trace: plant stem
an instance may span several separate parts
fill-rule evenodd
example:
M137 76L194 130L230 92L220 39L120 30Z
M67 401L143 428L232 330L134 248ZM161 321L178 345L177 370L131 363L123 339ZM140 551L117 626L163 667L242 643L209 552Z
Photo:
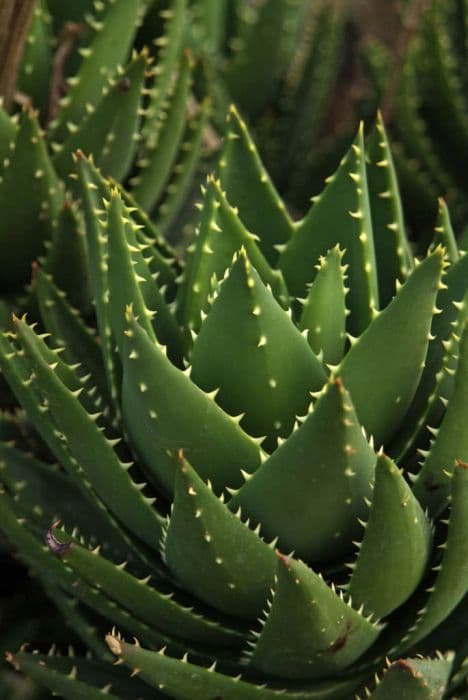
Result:
M10 110L13 101L18 72L30 23L32 19L37 0L3 0L0 4L0 95L3 99L5 109Z

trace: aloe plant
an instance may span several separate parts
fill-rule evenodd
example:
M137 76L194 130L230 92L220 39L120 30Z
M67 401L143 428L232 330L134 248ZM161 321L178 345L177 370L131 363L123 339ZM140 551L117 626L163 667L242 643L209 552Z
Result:
M0 367L42 444L42 459L21 449L21 439L2 443L0 527L92 654L92 658L46 656L21 650L7 655L13 666L64 698L157 698L347 698L367 692L372 698L449 698L466 691L466 595L468 586L466 397L468 376L468 332L466 328L467 256L456 247L447 208L442 201L433 241L426 255L416 258L407 239L392 155L381 119L367 141L362 129L302 221L292 222L236 109L231 108L219 162L203 187L196 236L183 262L162 239L128 192L103 176L92 159L76 151L76 186L85 228L88 267L96 314L96 329L84 320L46 268L36 266L33 286L40 323L14 316L13 329L0 336Z

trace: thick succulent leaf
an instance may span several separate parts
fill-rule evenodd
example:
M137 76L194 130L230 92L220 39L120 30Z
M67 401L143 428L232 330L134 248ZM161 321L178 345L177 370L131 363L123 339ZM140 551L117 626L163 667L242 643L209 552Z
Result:
M254 620L261 614L273 582L276 560L274 550L234 514L227 509L224 504L201 479L183 457L176 476L173 507L164 539L163 556L167 565L182 587L199 599L225 613L234 614L241 619Z
M112 538L118 552L128 552L132 558L141 558L146 559L134 542L132 544L128 537L123 531L112 514L98 497L88 478L84 478L83 469L69 450L69 446L62 440L62 433L55 422L52 414L44 405L44 397L38 390L37 384L31 381L31 366L25 362L24 356L19 356L11 342L2 334L0 338L0 365L3 373L14 393L27 412L28 417L44 441L60 464L65 468L92 509L104 514L110 528L113 532ZM9 536L9 540L17 542L17 538Z
M88 650L98 659L102 659L107 658L106 647L105 649L100 631L97 627L90 623L89 619L86 614L87 610L79 606L77 599L66 594L61 588L42 579L42 585L47 596L52 600L62 616L67 627L74 632L78 638L82 640Z
M351 664L375 641L381 629L378 624L364 617L328 586L322 578L301 562L278 555L277 578L270 609L267 613L260 632L248 654L250 667L274 677L308 680L324 678L341 671Z
M278 49L282 42L285 30L285 21L288 15L288 0L265 0L261 6L249 8L251 10L247 32L235 42L236 50L226 71L226 77L228 88L233 98L249 116L257 116L274 93L283 65L283 53Z
M55 584L59 584L65 587L73 582L73 576L64 568L62 563L40 542L19 522L15 509L13 499L1 490L0 495L0 528L4 535L14 544L15 550L21 560L47 580Z
M97 216L103 215L103 199L110 200L113 187L117 189L138 229L136 235L138 243L144 255L152 274L157 276L158 283L161 287L167 285L168 295L173 298L175 291L175 279L180 271L180 265L175 252L143 210L138 207L132 195L113 179L105 180L91 159L84 159L82 152L77 152L81 194L83 198L90 252L90 267L96 290L105 289L105 275L106 269L102 270L99 262L107 255L107 237L103 228L99 228ZM102 237L97 238L99 230Z
M444 284L440 285L436 300L436 307L442 311L433 317L431 327L431 335L435 336L429 343L424 367L417 390L396 438L391 445L390 452L404 462L413 445L421 444L419 437L427 424L433 426L439 424L445 410L442 402L433 405L430 412L431 420L427 421L424 417L432 396L437 389L443 364L447 364L448 343L454 345L453 351L459 352L453 342L453 331L459 334L459 330L467 316L468 300L464 300L468 287L468 256L464 255L458 262L450 266L443 280ZM440 394L444 400L450 398L450 392L446 390ZM452 370L456 366L451 359L449 363ZM443 381L446 385L447 374Z
M280 154L276 162L272 162L270 167L274 168L275 179L286 189L288 197L292 201L300 199L301 206L308 201L310 195L312 163L320 145L317 138L329 105L337 74L337 69L341 59L346 21L346 14L338 7L328 4L314 8L307 2L302 2L301 10L296 9L296 18L300 23L299 36L295 38L295 55L293 61L304 60L304 64L296 76L292 70L288 87L292 104L279 126ZM349 140L347 135L343 149L349 145Z
M355 679L339 679L308 685L301 684L299 688L290 687L285 683L279 683L275 685L265 684L264 679L256 683L243 680L240 676L232 677L216 671L214 666L207 668L190 662L187 658L177 659L167 656L162 649L155 651L144 649L138 644L128 644L116 635L107 635L106 640L111 651L132 669L138 669L138 675L152 687L160 690L179 700L205 700L210 697L226 700L284 700L338 700L354 690L359 681Z
M369 194L371 209L379 291L380 307L385 308L397 291L397 280L403 283L412 268L412 255L406 234L401 201L393 159L381 115L379 113L374 131L367 144L368 162L367 166Z
M325 380L325 373L321 364L310 348L306 340L291 321L290 314L282 309L262 282L254 267L250 263L245 252L241 251L233 265L202 325L193 345L191 379L205 391L219 390L215 400L231 415L245 414L240 423L248 433L257 437L267 436L267 449L274 448L277 436L286 437L291 432L296 416L305 413L310 402L310 392L321 388Z
M468 592L468 539L466 535L466 524L468 516L468 465L458 461L451 479L451 511L446 542L441 547L443 551L442 560L436 569L438 573L433 585L429 590L429 596L424 607L420 612L417 620L413 627L398 646L398 653L407 650L434 630L441 624L463 599Z
M96 421L101 419L101 428L108 427L109 421L105 415L101 397L96 395L95 388L87 386L87 378L78 374L76 370L76 365L69 365L61 356L61 348L50 347L45 344L44 339L48 334L36 337L31 328L31 339L36 338L35 346L38 353L43 361L52 368L60 381L72 394L79 398L80 402L89 414L94 415ZM42 394L43 403L42 410L47 411L47 402ZM33 371L30 379L33 384L35 379ZM20 321L14 317L13 321L16 326ZM38 388L38 394L42 393ZM30 369L30 364L27 360Z
M49 135L52 140L59 141L65 139L70 128L78 125L86 114L87 104L96 105L107 80L114 74L118 65L124 64L135 34L139 12L141 8L141 0L110 0L106 3L101 3L99 14L89 20L95 31L91 45L81 50L83 59L77 74L68 81L70 89L61 102L61 108L55 120L50 124Z
M17 654L12 654L8 652L6 656L6 660L11 663L16 670L21 671L30 677L32 680L49 689L53 695L59 695L67 700L101 700L104 698L111 700L119 700L119 696L108 691L104 691L80 680L76 676L72 668L68 674L60 673L48 667L45 663L38 663L35 655L20 652Z
M45 0L39 0L35 8L29 29L17 79L17 90L28 96L35 108L40 110L42 115L47 115L50 78L52 66L52 38L50 17Z
M370 497L376 457L361 431L349 396L338 379L327 386L303 424L295 430L244 484L229 502L229 508L234 511L240 506L244 515L249 517L254 524L260 523L262 536L271 539L278 537L278 545L282 551L294 551L296 555L308 561L336 559L348 551L359 530L358 517L363 517L365 512L364 497Z
M103 95L96 107L80 121L79 126L71 130L68 137L57 151L53 161L55 167L60 176L65 177L74 169L73 154L80 147L86 154L92 155L97 166L102 169L103 173L119 180L124 178L130 168L136 145L135 138L138 130L140 101L145 82L145 73L148 68L148 54L144 50L140 55L136 55L125 70L119 70L116 77L111 79L103 91Z
M60 470L57 466L41 462L13 447L6 444L0 444L0 469L2 481L14 498L16 510L22 511L27 516L31 515L41 523L41 528L44 533L51 523L59 519L76 529L91 545L96 546L98 542L102 544L103 551L112 553L112 556L123 557L127 551L128 545L122 539L117 537L114 529L107 518L107 513L91 504L81 493L68 474Z
M57 288L52 279L39 268L35 271L34 288L41 314L41 318L46 330L53 336L55 343L64 347L62 357L70 364L81 363L81 371L91 375L90 380L91 384L96 386L101 397L107 397L108 392L102 356L96 335L84 322L76 310L69 304L63 291Z
M372 700L393 700L397 697L401 700L442 700L452 667L453 655L441 658L429 659L418 658L410 659L400 659L392 663L386 671L373 692L368 697Z
M347 590L355 607L363 605L365 610L382 618L401 605L417 588L426 571L431 552L432 539L430 525L422 509L396 465L386 455L380 454L377 462L373 495L363 541L360 545L359 552Z
M161 35L155 38L153 42L158 51L157 58L157 67L154 74L154 83L150 92L149 102L142 130L142 135L145 143L149 146L154 146L159 137L160 130L163 122L164 106L173 84L174 75L176 71L186 31L187 5L187 0L173 0L170 7L163 9L159 14L164 21L164 25Z
M348 313L346 306L345 299L348 290L345 285L345 278L346 266L341 265L344 252L337 245L328 252L325 257L320 257L316 276L304 300L299 322L299 328L307 331L307 339L314 353L321 357L324 363L334 365L338 364L344 356L346 337L346 317Z
M259 155L243 121L233 105L228 117L228 128L222 153L218 165L218 173L221 185L230 203L239 209L239 214L246 228L254 234L259 236L259 246L270 264L275 264L280 247L290 239L293 232L293 224L286 209L260 159Z
M452 264L456 263L459 259L459 255L457 243L453 229L449 209L444 199L439 198L439 205L436 224L434 231L434 236L432 246L434 248L441 244L445 247L447 256Z
M131 442L147 468L169 494L173 493L177 453L181 449L202 478L211 480L216 492L220 492L226 485L236 487L242 482L241 469L253 470L260 464L261 452L256 442L243 432L238 423L220 409L212 397L198 388L185 373L175 367L167 358L163 348L151 342L148 336L129 312L127 316L126 346L123 359L122 409L126 428Z
M97 550L91 551L74 543L69 550L63 555L63 559L80 578L97 587L106 596L131 612L133 616L140 619L149 626L179 640L186 640L189 645L198 643L220 647L238 647L243 638L241 634L209 619L193 612L192 608L184 607L173 600L170 592L156 590L147 579L136 579L121 566L117 566L111 561L101 556Z
M419 48L416 42L414 46L409 48L402 72L395 108L397 131L407 153L410 157L410 162L402 163L410 169L410 182L414 178L422 184L425 180L426 187L433 195L429 210L433 212L433 204L436 199L437 189L433 187L435 182L444 191L450 191L454 184L434 149L434 143L428 134L427 123L420 115L422 107L421 98L417 76L417 66L422 57L418 54ZM421 167L417 168L411 167L411 162L414 158ZM400 167L400 161L407 159L398 158L398 167ZM416 175L419 169L420 174Z
M409 207L417 221L427 221L426 226L429 228L433 223L433 218L436 213L436 209L433 204L437 201L438 191L437 187L421 163L405 145L394 137L392 144L392 152L395 165L397 169L400 187L404 194L407 210Z
M163 191L168 179L170 171L175 163L184 132L186 121L186 108L192 82L192 76L193 62L190 54L186 53L180 63L175 89L170 101L157 141L153 144L146 144L142 156L137 163L139 170L137 174L131 181L133 195L138 203L145 209L149 211L156 205Z
M82 311L85 315L89 314L92 303L88 264L86 239L81 216L75 202L65 199L57 217L52 223L52 238L45 244L47 253L41 264L46 272L52 275L57 286L66 293L71 304Z
M460 344L458 364L455 377L455 386L440 427L434 431L435 438L425 459L422 467L413 486L414 493L424 507L428 508L430 513L435 516L443 510L450 494L450 481L447 477L453 472L457 460L468 461L468 438L466 428L468 417L467 397L468 393L468 326L464 327Z
M23 109L13 148L3 168L0 184L0 209L2 213L0 225L0 240L2 247L2 285L10 288L29 280L31 262L44 250L44 241L51 237L51 221L57 213L63 198L62 189L50 161L43 138L39 129L36 116L31 110Z
M192 21L195 26L193 33L195 40L200 45L209 53L215 53L221 50L225 36L227 13L227 0L195 0L192 2L193 14ZM203 33L203 44L198 36Z
M467 129L468 125L468 107L464 90L460 76L455 74L454 68L457 64L447 27L440 16L444 11L444 4L436 2L424 14L421 29L420 53L417 64L419 83L425 115L429 125L432 144L446 170L462 180L466 177L465 173L464 160L461 154L468 145ZM441 129L442 123L450 124L450 128Z
M115 181L111 180L111 184L117 188L131 215L138 227L137 239L144 251L145 256L151 269L154 274L158 273L158 284L167 286L172 298L175 292L175 280L180 272L182 263L176 253L160 230L148 216L144 210L139 207L131 194ZM103 187L106 188L106 182L96 170L95 175L101 182Z
M209 176L206 187L200 223L195 241L189 249L190 255L177 298L178 317L183 325L198 331L201 320L201 312L206 312L209 306L209 298L213 290L214 281L222 279L232 262L233 255L243 247L265 285L270 285L274 295L285 309L288 304L288 293L281 273L271 268L256 244L257 237L246 229L239 218L237 211L227 200L218 181Z
M155 213L158 228L162 231L167 233L183 208L190 193L190 189L201 157L204 144L205 131L208 126L212 107L211 99L207 97L202 102L193 117L188 120L183 137L178 161L173 168L172 175L165 188L164 196Z
M130 677L126 669L122 669L91 659L84 659L73 655L65 656L53 655L53 650L47 655L34 652L28 654L22 649L7 659L16 669L25 673L41 685L52 691L58 692L61 697L71 700L75 698L83 699L96 697L100 700L116 698L137 697L141 700L156 700L165 697L135 677ZM76 694L82 683L83 691L90 690L91 695ZM62 675L68 677L70 681L75 680L75 685L57 677ZM42 674L36 674L37 669L42 669ZM99 695L92 695L100 688Z
M28 417L46 444L59 462L64 466L74 479L76 484L80 485L84 491L89 491L89 485L80 478L78 465L71 460L67 448L56 433L56 426L51 415L42 408L42 398L36 387L29 379L31 372L30 366L20 354L10 338L10 333L0 334L0 364L3 375L18 400L27 413Z
M89 586L82 580L78 581L69 568L65 567L56 554L44 547L42 535L40 541L29 531L30 525L21 512L17 514L12 500L5 494L1 494L0 528L11 542L15 542L15 549L20 560L35 571L36 576L43 585L54 590L58 587L68 592L73 598L69 605L76 604L76 597L105 619L121 626L133 634L137 634L149 644L154 645L168 644L171 640L132 617L129 611L121 609L114 601L110 601L95 588ZM84 630L87 641L92 632ZM181 647L171 643L174 649L178 651ZM131 545L127 544L128 551L132 551ZM71 621L76 617L71 612ZM70 541L70 537L65 537L66 541ZM136 555L136 548L132 550Z
M131 478L127 470L129 465L121 462L113 448L113 440L109 440L96 424L96 417L88 413L82 405L77 395L66 386L55 373L54 368L45 361L40 347L42 342L24 322L17 320L16 325L18 336L34 375L34 382L47 402L47 406L68 448L93 486L99 496L122 522L152 548L156 547L160 537L162 520Z
M368 433L372 434L378 446L386 442L394 435L414 396L423 367L443 264L443 249L437 249L416 268L390 304L377 316L351 348L336 371L350 393L359 419Z
M307 215L297 226L294 234L279 259L279 268L283 271L288 288L294 296L304 296L306 286L315 276L315 266L320 256L337 244L346 249L344 262L350 266L348 271L350 292L347 300L350 311L349 330L354 334L361 333L371 321L374 308L378 308L378 291L371 217L368 192L362 125L354 142L335 174L328 178L325 190L317 197Z
M112 335L111 323L109 318L108 289L107 236L104 226L105 222L104 198L110 200L110 192L91 160L86 158L80 150L77 154L77 167L83 206L86 237L89 257L89 270L92 293L95 304L98 330L109 392L113 401L115 414L119 417L120 407L118 399L120 391L120 367L115 346L111 341Z
M7 114L2 105L0 105L0 175L4 166L4 159L8 156L12 143L14 143L17 128L14 120Z
M105 302L110 310L108 314L115 340L121 354L125 343L125 309L131 304L140 324L154 343L157 339L168 348L169 357L175 361L181 362L182 334L168 307L160 290L152 276L147 263L138 245L137 236L137 226L133 221L118 192L114 190L107 208L106 228L108 237L108 278L109 292Z

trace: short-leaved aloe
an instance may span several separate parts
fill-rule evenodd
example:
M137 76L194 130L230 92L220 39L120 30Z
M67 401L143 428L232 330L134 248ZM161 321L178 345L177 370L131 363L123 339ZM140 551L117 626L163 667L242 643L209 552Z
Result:
M13 665L64 698L130 698L331 700L366 692L376 700L403 696L412 700L453 697L466 691L466 596L468 585L468 437L467 256L457 248L444 202L428 254L416 258L407 239L391 152L381 119L366 140L361 126L352 145L303 219L293 223L263 166L241 117L232 107L217 168L203 186L196 236L183 262L171 250L125 190L104 178L91 159L76 151L76 185L85 227L89 271L97 326L87 325L48 271L37 266L33 282L39 322L14 316L14 328L0 337L0 367L42 443L42 457L24 452L13 439L1 445L0 527L92 653L93 658L43 656L22 650L8 656ZM108 664L113 657L132 673Z

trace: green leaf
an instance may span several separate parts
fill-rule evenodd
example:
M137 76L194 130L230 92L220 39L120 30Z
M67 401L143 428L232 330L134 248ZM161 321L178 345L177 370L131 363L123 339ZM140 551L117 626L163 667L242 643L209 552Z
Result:
M15 669L23 672L33 680L49 689L53 695L59 695L67 700L102 700L104 697L110 700L119 700L119 696L109 692L104 693L101 689L92 686L76 678L72 669L68 675L54 671L43 664L38 663L35 656L21 652L18 654L7 653L6 660L12 664Z
M300 23L299 36L294 37L295 53L293 60L299 62L299 70L291 71L287 81L287 97L290 104L286 103L286 112L279 125L280 152L277 160L270 165L274 168L275 180L281 183L281 187L286 189L288 200L294 201L301 197L301 205L307 202L311 191L311 171L314 167L314 157L321 144L318 137L329 106L336 80L338 67L341 60L346 22L346 12L342 12L342 8L328 4L314 8L307 2L302 2L302 10L296 9L296 18ZM349 145L348 134L345 142L343 149Z
M414 493L423 506L428 508L430 513L435 517L445 507L447 499L450 494L450 481L447 477L452 474L457 460L468 461L468 439L466 428L468 407L466 399L468 390L468 326L464 325L459 350L459 358L455 378L455 386L440 427L432 431L435 437L421 469L413 486Z
M138 17L141 7L141 0L109 0L95 19L88 19L95 32L91 45L81 50L83 60L76 75L68 81L70 89L61 102L59 113L49 127L49 138L56 141L63 141L70 130L78 126L86 114L87 104L96 105L100 97L103 87L116 71L119 64L125 64L136 30Z
M307 283L313 281L315 274L314 270L320 256L326 254L329 249L338 244L345 249L344 263L349 265L349 285L348 306L351 312L349 327L353 334L360 334L372 320L373 309L378 308L378 292L372 228L365 163L365 152L362 125L354 142L334 175L328 178L325 190L317 197L307 215L296 227L295 232L279 259L279 267L283 272L289 291L296 296L304 296Z
M112 333L107 300L108 293L107 236L104 226L105 220L104 199L110 200L110 189L100 176L91 159L87 159L80 150L77 154L77 167L83 207L86 236L89 260L89 270L92 293L95 304L97 323L109 392L113 401L115 414L120 416L120 408L119 399L121 379L120 374L120 366L116 348L112 342Z
M135 55L132 61L125 70L121 69L103 90L102 97L95 108L81 120L77 129L72 130L67 138L57 151L53 161L58 174L65 178L74 169L73 154L79 148L88 155L92 155L97 167L101 168L104 174L120 180L124 178L130 168L136 147L136 136L138 131L140 102L145 81L145 74L149 64L147 51L143 50L139 55Z
M176 477L173 506L163 545L163 557L170 570L183 588L202 601L227 614L235 613L240 619L255 620L260 615L272 585L276 562L274 551L240 520L240 516L232 514L182 457Z
M443 264L443 249L437 249L416 268L390 304L378 315L354 344L336 370L336 374L341 377L350 394L360 422L373 437L378 446L389 441L399 426L413 398L422 372Z
M151 547L156 549L161 533L162 519L152 507L128 473L128 465L120 461L112 446L113 440L108 439L96 423L96 417L89 414L81 404L78 396L65 385L56 374L53 366L49 366L43 357L40 348L41 342L31 329L22 321L16 320L16 327L18 336L35 376L34 381L40 393L47 402L47 407L68 448L86 475L98 495L120 521Z
M154 588L147 579L137 579L124 569L124 565L117 566L100 555L97 550L90 551L74 543L62 558L78 576L99 589L103 594L123 607L131 610L132 616L140 619L149 626L179 640L185 640L190 646L198 644L212 645L214 647L238 647L244 636L225 626L213 621L174 601L171 594Z
M199 166L203 151L205 132L209 124L209 120L212 110L211 98L206 97L202 102L193 118L188 120L183 137L180 149L180 156L178 162L174 165L171 178L165 189L164 197L155 214L158 228L166 234L170 230L187 201L195 174Z
M228 700L275 700L279 697L285 700L338 700L354 690L359 682L355 679L339 679L303 686L298 690L293 688L289 689L286 682L272 687L262 682L258 684L246 681L238 676L234 677L217 672L213 666L207 668L191 662L187 658L177 659L167 656L162 649L155 651L144 649L138 644L129 644L114 634L105 637L111 652L133 669L138 669L140 677L152 687L168 693L180 700L205 700L209 698L222 698Z
M130 304L142 327L152 341L159 340L162 344L167 345L170 358L181 364L182 334L161 293L149 269L146 261L138 245L137 236L137 225L132 221L130 213L126 208L118 192L114 190L107 208L106 228L108 237L108 277L109 293L105 302L108 306L108 313L115 340L121 354L125 343L125 310Z
M48 107L49 87L52 68L52 44L51 19L45 2L41 0L36 5L28 33L17 80L17 87L18 91L27 95L35 108L40 110L43 116L47 115Z
M202 313L208 311L209 299L217 280L221 280L232 263L233 255L242 248L257 271L264 284L271 286L274 296L285 309L289 302L288 293L281 273L271 268L256 243L257 237L246 229L239 218L237 210L229 204L221 188L220 183L210 176L206 183L201 219L194 242L189 248L189 256L177 300L177 308L179 319L184 326L197 330L200 325Z
M12 144L13 143L14 145L17 128L14 120L7 114L2 105L0 105L0 175L4 166L4 159L7 158Z
M74 478L75 482L86 494L90 494L90 485L81 478L78 465L72 460L66 447L59 435L52 417L42 406L42 398L35 385L30 380L31 368L10 340L12 333L0 334L0 364L3 375L18 400L27 413L29 419L44 441L56 458Z
M162 286L167 284L172 294L175 284L175 279L180 271L181 261L176 257L176 253L162 233L158 225L157 227L142 208L140 208L131 194L117 182L111 179L110 183L118 189L122 198L126 205L139 229L137 236L139 244L147 251L146 257L153 273L159 273L158 281ZM105 186L105 180L101 179Z
M437 191L435 184L444 191L450 191L454 185L453 181L434 149L434 142L428 134L427 122L421 118L422 103L420 87L420 82L418 78L418 66L421 59L420 50L420 44L416 43L407 51L407 56L402 69L400 85L395 106L395 119L398 135L410 160L415 160L421 167L415 169L409 161L405 165L411 169L416 182L425 180L426 189L430 190L434 188L435 196ZM417 170L425 170L423 174L417 176ZM397 162L398 170L401 162Z
M70 476L55 465L50 465L40 461L7 444L0 444L0 470L2 482L14 497L16 510L22 511L26 517L32 517L40 522L40 528L43 534L51 523L59 519L76 529L93 546L100 542L105 552L109 552L117 558L125 556L128 551L128 544L116 535L115 530L109 522L106 511L97 507L84 497Z
M52 230L51 221L58 212L63 197L61 184L58 180L51 163L34 112L25 108L21 115L14 147L3 167L0 185L0 209L2 213L0 225L0 243L2 250L2 262L3 268L1 284L10 290L16 285L24 284L30 277L31 262L44 250L44 241L50 238ZM28 192L26 199L23 195Z
M96 386L101 397L109 398L102 356L97 337L85 324L74 308L70 306L64 293L56 287L51 278L39 268L35 272L34 288L37 298L43 323L47 331L52 334L56 343L64 348L62 357L70 364L82 363L82 371L92 374L90 378L92 385Z
M0 334L0 364L3 374L17 398L25 409L33 425L56 458L69 474L85 498L96 511L104 511L107 519L114 532L114 539L118 542L125 542L125 548L130 552L128 538L122 531L116 521L98 498L93 488L88 480L83 478L83 473L80 466L71 454L67 446L61 438L62 434L58 429L51 413L44 408L43 396L39 393L35 384L30 380L31 368L16 352L14 347L3 334Z
M244 484L227 504L232 511L241 506L244 517L248 516L253 524L260 523L262 535L269 539L278 536L278 545L282 551L294 551L297 556L310 561L337 559L349 550L352 541L358 534L358 517L363 517L365 512L364 497L370 497L375 463L375 454L364 438L349 397L339 380L328 384L304 423L295 430Z
M431 551L432 539L430 526L419 503L413 495L410 488L394 463L381 452L377 462L373 495L363 541L360 545L357 560L352 566L353 572L347 590L355 607L363 605L365 610L382 618L404 603L417 588L426 571Z
M436 225L434 231L434 236L432 245L433 249L439 245L443 245L445 247L447 256L450 262L454 264L459 260L459 255L457 243L452 226L449 209L444 199L440 198L438 201L439 205Z
M435 569L437 576L433 584L428 590L429 596L424 606L420 611L417 620L398 646L398 653L404 652L433 631L441 624L463 599L468 592L468 540L466 536L466 524L468 516L468 465L462 462L457 462L451 480L451 489L452 503L446 542L441 545L443 552L442 560Z
M152 41L157 50L157 69L154 74L154 83L150 92L150 96L142 131L143 139L153 146L159 138L160 129L164 120L161 118L164 110L164 105L173 84L173 79L180 56L186 31L187 11L187 0L173 0L170 7L161 11L160 15L164 22L164 26L161 35Z
M397 697L401 700L442 700L452 667L453 655L448 655L444 658L428 659L421 658L407 659L400 659L393 662L385 672L374 691L368 697L372 700L393 700Z
M368 163L367 167L369 192L379 288L379 296L381 308L386 307L397 291L397 281L402 282L406 279L413 266L411 249L406 234L401 201L393 159L382 118L379 112L374 130L367 144Z
M85 315L89 314L92 303L87 254L87 247L82 218L76 203L66 198L57 216L52 222L52 240L46 242L47 253L42 263L44 270L52 276L56 285L65 292L70 303Z
M248 654L249 664L252 668L275 677L306 680L319 679L338 673L359 658L378 636L380 629L379 625L365 618L325 583L322 577L311 570L304 563L278 555L277 580L270 608L265 617L261 631Z
M226 71L226 79L229 90L233 98L249 116L256 117L274 95L277 84L283 68L283 53L278 49L284 39L285 23L289 11L288 0L266 0L258 8L254 6L250 8L250 16L246 33L236 41L237 48Z
M415 67L417 71L418 83L426 121L430 126L430 134L432 145L442 164L442 169L449 172L458 180L464 182L466 178L465 164L462 153L468 146L468 137L467 132L468 122L467 101L462 81L463 73L456 74L457 59L443 15L445 11L442 3L435 2L425 13L421 25L421 39L418 43L419 53ZM441 129L441 120L450 125L450 128Z
M43 543L43 532L40 541L30 533L25 525L29 526L22 513L16 514L12 501L5 494L1 494L0 528L15 545L18 556L22 561L34 570L37 577L47 588L60 586L73 597L71 604L76 604L76 598L110 622L117 624L146 640L148 644L157 646L170 643L168 638L133 618L128 610L123 610L112 601L101 595L98 589L91 587L82 580L77 581L76 577L65 567L58 557L45 547ZM171 641L171 648L178 651L184 648ZM23 524L17 522L20 516ZM127 550L132 551L130 543ZM68 542L71 537L65 537Z
M439 285L435 306L442 311L433 317L431 327L431 335L434 336L429 343L424 367L417 390L396 438L392 442L390 450L392 455L397 455L399 461L405 462L412 446L421 444L419 437L421 432L426 430L426 425L433 426L439 424L445 410L441 401L436 404L431 399L437 391L444 365L450 370L456 368L460 330L467 315L468 299L464 299L468 289L468 256L463 256L454 264L450 266L443 279L443 285ZM449 400L453 386L448 392L447 383L452 384L451 375L445 372L440 389L443 400ZM430 421L423 418L429 409ZM450 350L449 344L455 357L448 357ZM455 332L458 336L458 340L453 336Z
M205 393L194 384L185 373L178 369L167 359L164 349L150 341L149 337L132 316L128 313L127 343L123 359L122 408L126 430L133 446L147 468L168 494L173 493L178 450L183 449L185 455L203 479L211 479L215 491L219 493L226 485L234 487L239 486L242 480L241 469L255 469L260 462L261 452L255 441L245 434L236 421L222 411L210 395Z
M131 179L132 193L137 202L148 211L154 208L162 194L172 168L176 160L186 124L186 108L192 82L193 59L189 53L185 53L181 61L174 91L169 103L163 124L160 130L159 137L155 143L144 143L142 156L137 163L139 170L136 176Z
M303 305L298 326L302 330L307 330L307 340L314 353L320 357L324 363L334 365L338 364L343 357L345 351L346 333L346 317L349 313L346 307L345 298L348 290L345 284L346 274L346 267L341 264L344 253L337 245L327 253L325 257L320 257L315 279L311 285L306 298L302 300Z
M0 493L0 530L5 534L9 541L14 543L15 550L21 560L36 571L44 579L55 584L59 584L65 587L73 582L73 576L65 568L58 558L31 534L18 520L13 501L2 489Z
M256 437L267 436L268 449L273 448L278 436L286 437L291 431L296 417L305 413L310 402L310 391L321 389L326 377L321 364L291 320L290 315L278 305L247 258L245 251L241 251L202 325L193 347L191 379L205 391L219 390L215 400L231 415L245 414L241 423L248 433Z
M135 677L130 678L127 671L93 659L86 659L71 655L65 656L53 655L53 650L47 655L34 652L31 654L21 650L9 660L14 666L18 665L19 669L42 685L53 691L59 692L62 697L72 700L76 697L84 700L88 697L92 698L96 697L92 694L88 696L82 694L77 696L70 694L78 692L79 682L88 687L83 687L83 692L89 689L91 693L98 689L100 694L97 696L101 700L116 698L137 697L142 700L157 700L164 697L155 690L150 688L140 680ZM67 683L66 676L71 680L75 680L75 684ZM41 669L45 673L36 675L37 669ZM64 675L65 679L58 677Z
M278 249L289 240L293 232L293 224L286 209L261 161L255 146L249 135L247 128L234 106L231 106L228 118L228 128L222 153L218 165L218 170L220 182L231 205L239 209L239 215L246 228L254 234L259 236L259 246L269 263L274 264L278 257Z
M194 14L196 21L193 33L195 41L205 49L209 53L215 54L222 49L225 33L227 13L227 0L196 0L192 3L194 10ZM202 44L200 38L200 34L202 34L204 43Z

